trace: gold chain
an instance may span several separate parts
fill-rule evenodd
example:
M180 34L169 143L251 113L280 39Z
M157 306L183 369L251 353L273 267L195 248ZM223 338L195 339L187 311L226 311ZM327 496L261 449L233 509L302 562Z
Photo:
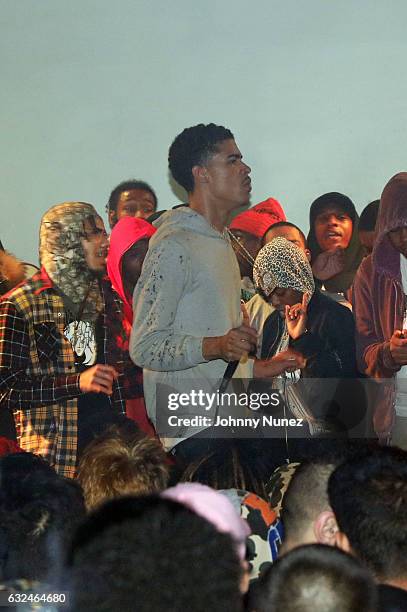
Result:
M233 232L228 229L225 231L227 231L231 240L240 250L240 252L243 258L248 263L253 266L255 261L251 254L249 252L239 240L234 236Z

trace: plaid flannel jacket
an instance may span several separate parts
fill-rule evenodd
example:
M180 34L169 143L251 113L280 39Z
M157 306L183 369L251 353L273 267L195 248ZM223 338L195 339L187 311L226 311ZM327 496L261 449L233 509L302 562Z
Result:
M77 455L77 417L78 413L77 398L81 393L79 386L79 374L75 367L73 349L63 333L67 323L63 301L54 288L44 269L2 298L0 302L0 408L14 411L18 442L23 449L43 456L62 476L74 477ZM114 393L110 399L114 408L125 413L123 382L121 377L114 387ZM106 328L104 324L104 349L106 346Z

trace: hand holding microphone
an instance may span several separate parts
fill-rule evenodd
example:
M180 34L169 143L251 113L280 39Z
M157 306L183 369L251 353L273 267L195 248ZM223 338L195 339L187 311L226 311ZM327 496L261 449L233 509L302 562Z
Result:
M216 337L210 337L204 338L202 348L203 355L206 360L221 359L227 362L239 361L243 356L247 356L250 352L255 352L257 348L257 331L246 323L244 321L240 326L229 330L225 335Z

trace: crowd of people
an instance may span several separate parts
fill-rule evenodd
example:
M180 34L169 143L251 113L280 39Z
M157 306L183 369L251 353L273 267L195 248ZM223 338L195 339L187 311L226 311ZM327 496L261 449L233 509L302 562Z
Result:
M169 148L169 171L188 196L186 203L162 211L153 188L141 179L122 182L111 192L106 208L111 236L93 205L78 201L54 205L43 215L40 226L39 269L30 268L0 246L0 605L23 605L22 609L119 611L232 611L395 612L407 609L407 171L392 176L379 199L367 205L360 217L350 197L338 192L323 193L310 204L308 233L286 217L283 206L272 197L250 207L251 175L231 131L221 126L199 124L180 132Z

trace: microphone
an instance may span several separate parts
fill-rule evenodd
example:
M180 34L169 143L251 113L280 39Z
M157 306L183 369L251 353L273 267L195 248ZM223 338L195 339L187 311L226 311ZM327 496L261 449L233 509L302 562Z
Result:
M224 393L228 387L229 383L233 376L239 364L239 360L235 360L237 361L233 361L229 362L223 376L221 383L219 387L219 393Z
M218 390L218 394L223 394L226 390L239 364L239 360L235 360L228 363ZM212 446L214 433L214 424L216 420L219 410L219 403L216 404L215 417L212 424L210 431L210 435L208 439L208 443L207 452L209 452Z

